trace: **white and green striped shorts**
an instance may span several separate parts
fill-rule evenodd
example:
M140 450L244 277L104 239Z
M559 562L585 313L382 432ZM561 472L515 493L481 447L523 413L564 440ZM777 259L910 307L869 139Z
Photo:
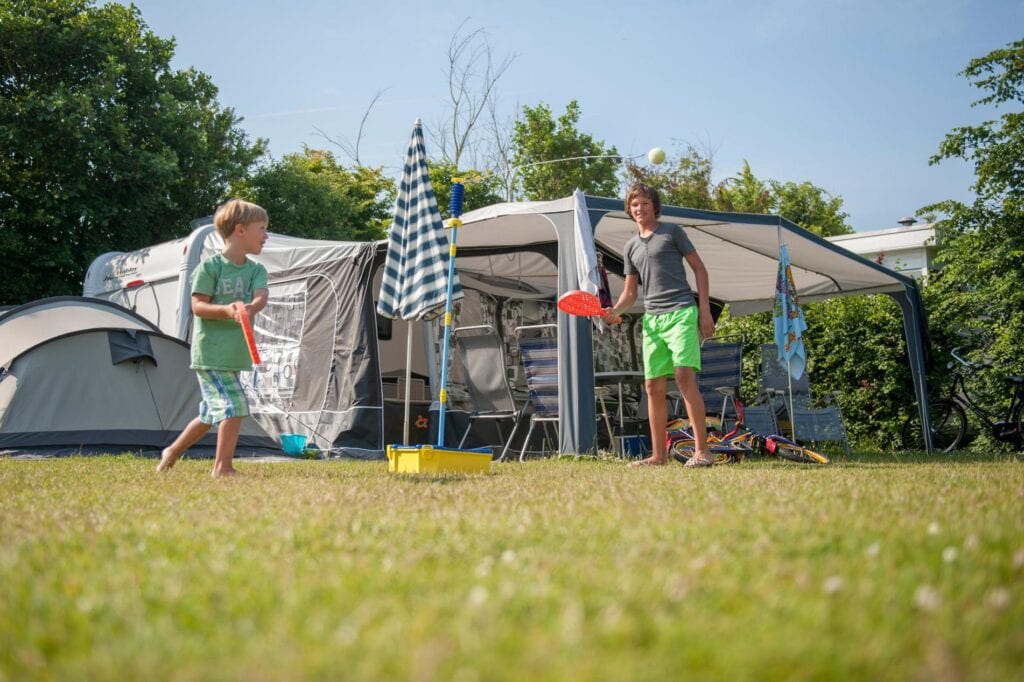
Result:
M196 369L201 391L202 398L199 409L199 418L203 423L214 425L228 418L249 416L250 412L244 389L241 380L239 371L228 371Z

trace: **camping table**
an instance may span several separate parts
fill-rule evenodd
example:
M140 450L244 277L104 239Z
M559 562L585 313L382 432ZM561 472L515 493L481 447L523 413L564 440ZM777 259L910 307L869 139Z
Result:
M616 385L618 394L618 421L620 432L624 431L625 423L623 397L623 386L627 384L641 384L645 381L643 371L622 370L616 371L594 372L595 384ZM620 450L620 442L611 434L614 446L620 456L624 454Z

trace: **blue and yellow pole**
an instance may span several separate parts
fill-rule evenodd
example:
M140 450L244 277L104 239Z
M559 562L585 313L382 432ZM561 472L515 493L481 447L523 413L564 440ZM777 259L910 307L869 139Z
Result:
M447 223L452 229L449 256L449 262L444 330L441 369L441 384L439 394L440 403L437 447L444 447L446 416L448 397L447 389L449 345L453 322L453 289L454 285L457 231L462 224L460 218L463 210L464 194L464 186L462 178L453 178L449 207L452 217Z

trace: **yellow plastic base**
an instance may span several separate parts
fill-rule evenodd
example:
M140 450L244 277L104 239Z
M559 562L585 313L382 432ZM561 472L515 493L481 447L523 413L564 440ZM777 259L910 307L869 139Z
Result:
M488 472L493 454L489 448L474 450L458 450L425 445L408 446L398 445L388 445L386 451L389 472L402 473L484 473Z

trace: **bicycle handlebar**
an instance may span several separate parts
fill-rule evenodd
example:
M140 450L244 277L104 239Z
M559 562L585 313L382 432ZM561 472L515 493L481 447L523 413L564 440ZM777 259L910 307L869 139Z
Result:
M966 360L958 354L960 347L956 347L950 350L950 355L957 361L966 368L972 370L977 370L990 365L992 363L984 363L986 362L979 363ZM951 364L949 368L953 368Z

